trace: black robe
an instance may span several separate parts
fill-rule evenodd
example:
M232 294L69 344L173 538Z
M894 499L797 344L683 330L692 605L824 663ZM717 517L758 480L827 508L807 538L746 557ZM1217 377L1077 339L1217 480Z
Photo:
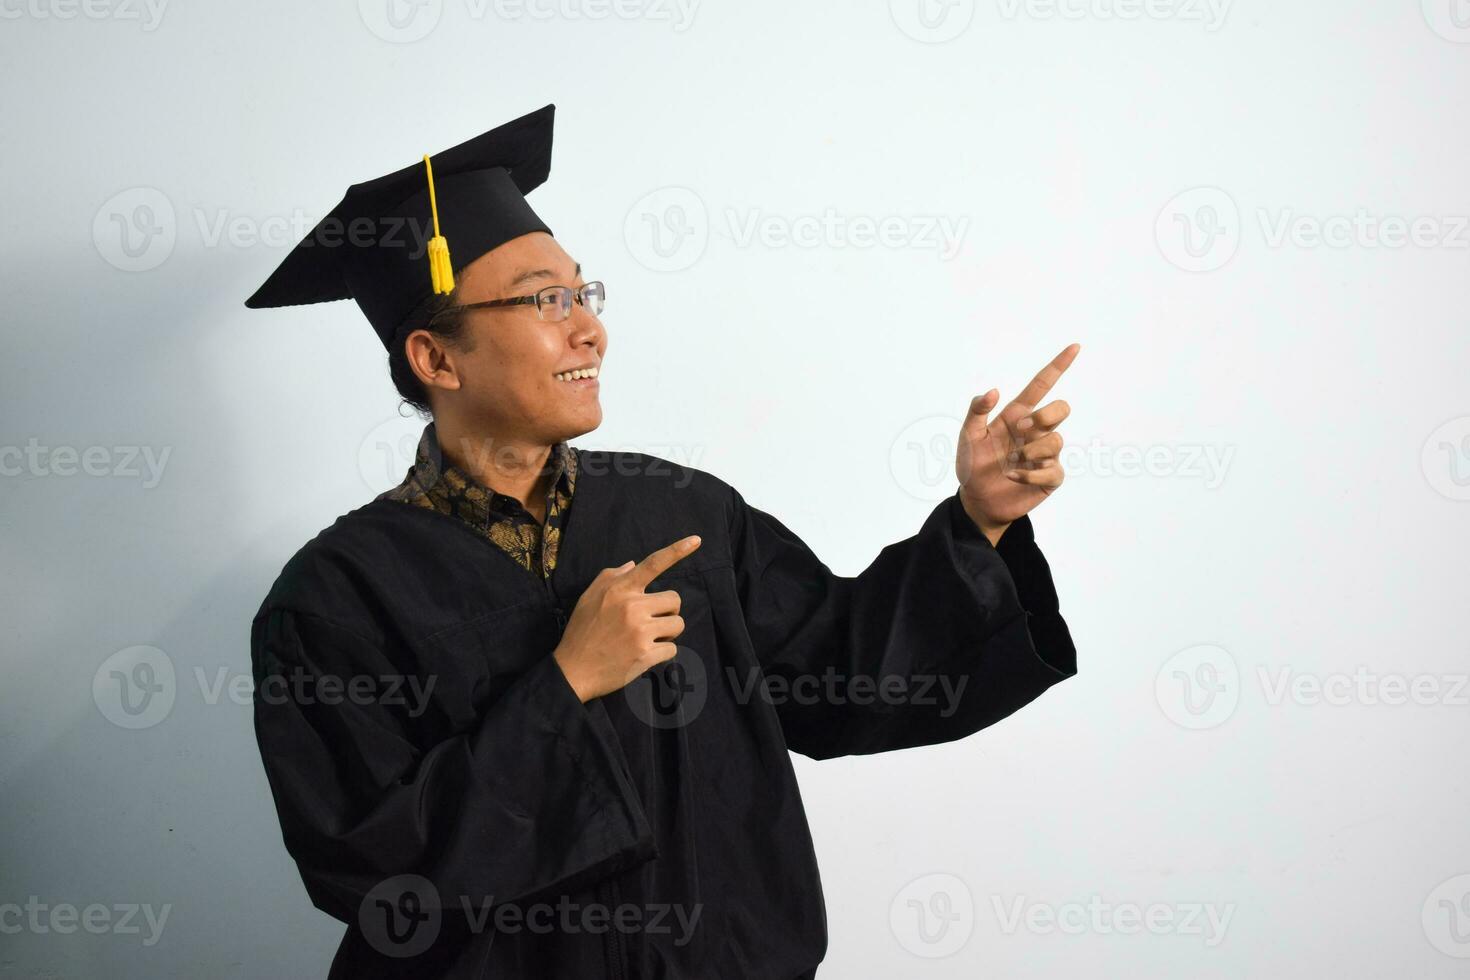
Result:
M316 907L348 924L329 976L497 978L811 978L827 947L826 921L817 863L788 750L821 759L957 740L1005 717L1075 672L1075 651L1028 518L1013 523L994 549L952 495L933 509L916 535L888 547L857 577L836 576L792 532L713 475L643 454L579 450L578 483L554 573L544 581L453 517L381 498L340 518L291 558L252 623L256 734L289 851ZM703 545L650 585L679 592L685 624L677 656L615 693L581 704L551 655L575 602L595 575L695 532Z

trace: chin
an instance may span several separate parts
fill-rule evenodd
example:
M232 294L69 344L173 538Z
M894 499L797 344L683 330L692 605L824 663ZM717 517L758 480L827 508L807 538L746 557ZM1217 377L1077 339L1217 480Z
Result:
M574 439L591 432L600 426L602 419L602 414L599 408L596 412L583 412L574 416L557 419L555 424L549 427L551 433L547 438L548 442L566 441Z
M563 438L570 439L592 432L601 425L602 413L600 408L595 412L580 420L571 427L575 431Z

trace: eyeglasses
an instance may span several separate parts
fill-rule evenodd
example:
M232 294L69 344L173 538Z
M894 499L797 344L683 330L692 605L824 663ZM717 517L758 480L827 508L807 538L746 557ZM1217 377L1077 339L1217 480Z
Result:
M576 288L561 286L549 286L531 295L485 301L449 307L436 313L430 322L450 312L479 309L500 308L534 304L540 320L556 322L566 320L571 314L574 300L595 317L603 311L606 294L604 283L600 281L593 281Z

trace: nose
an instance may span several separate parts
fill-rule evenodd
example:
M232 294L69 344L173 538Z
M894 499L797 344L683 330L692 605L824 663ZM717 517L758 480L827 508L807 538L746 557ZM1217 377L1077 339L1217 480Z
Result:
M567 321L569 328L569 343L574 347L589 346L597 346L605 334L605 330L598 317L590 313L582 304L574 302Z

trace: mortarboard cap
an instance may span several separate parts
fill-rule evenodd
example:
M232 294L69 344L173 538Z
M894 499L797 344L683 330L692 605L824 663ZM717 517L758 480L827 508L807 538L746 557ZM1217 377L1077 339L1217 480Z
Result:
M503 243L530 232L550 232L523 196L544 182L549 173L555 105L548 105L451 148L388 175L350 186L341 202L308 233L245 305L250 308L266 308L355 299L385 346L390 346L398 327L429 295L446 292L454 285L446 245L462 268Z

